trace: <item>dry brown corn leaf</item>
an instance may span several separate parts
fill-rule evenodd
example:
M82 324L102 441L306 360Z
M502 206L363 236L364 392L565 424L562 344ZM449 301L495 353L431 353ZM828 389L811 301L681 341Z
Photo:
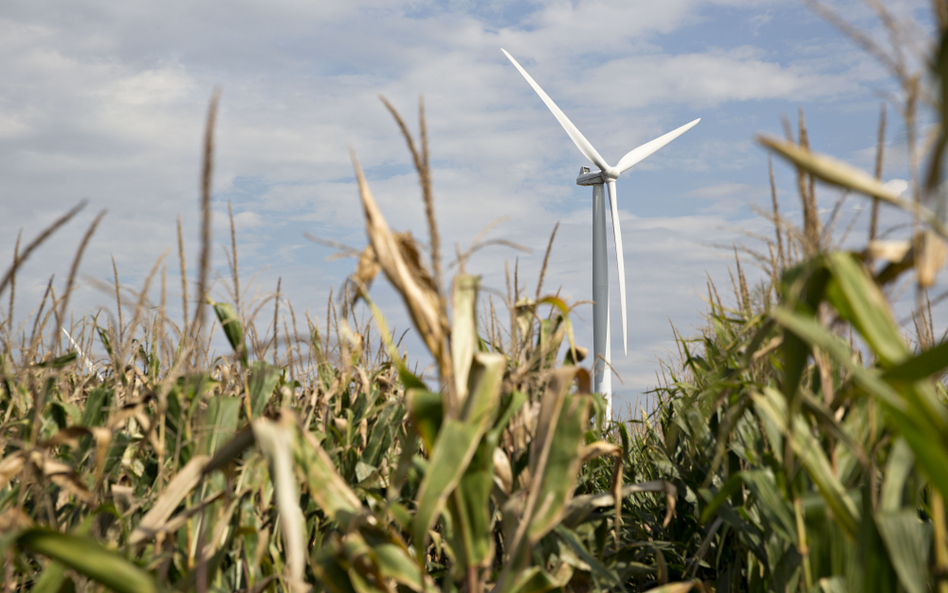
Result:
M79 447L79 438L83 436L91 434L90 428L82 426L70 426L59 430L48 439L40 443L40 446L46 448L64 444L72 448Z
M926 231L917 237L915 249L916 253L915 266L919 283L922 287L927 288L934 285L937 273L944 265L948 254L948 246L943 239L930 231Z
M370 190L354 153L353 159L366 221L366 230L380 267L401 296L411 316L416 329L421 335L427 346L439 362L443 363L444 323L439 312L439 297L430 276L423 268L414 242L395 235L389 228Z
M53 459L49 459L44 453L38 450L30 452L30 461L42 474L46 478L61 488L67 490L83 501L89 503L94 500L94 496L82 482L79 476L71 466Z
M617 445L603 441L598 441L584 446L581 454L583 463L602 456L609 455L617 455L621 452L621 448Z
M476 323L476 305L479 281L479 276L460 275L455 278L452 299L452 319L451 348L456 392L459 406L463 407L468 394L468 379L475 353L478 347L478 339Z
M191 517L201 512L209 506L223 497L224 493L222 490L206 498L199 503L178 513L165 522L160 531L166 533L173 533L184 526ZM240 501L238 496L233 499Z
M891 263L895 263L899 262L905 258L911 248L911 242L906 240L904 241L870 241L865 253L865 255L873 259L880 259Z
M572 499L565 510L563 523L568 526L574 527L582 522L589 513L598 508L614 506L616 502L612 493L593 494L581 495ZM647 482L627 485L622 488L621 493L622 499L635 493L648 492L658 493L663 492L666 497L667 511L662 527L667 527L676 510L677 488L670 482L663 480L655 480Z
M507 495L511 492L513 485L513 481L512 468L508 457L501 448L495 448L493 453L494 473L494 480L502 489Z
M12 508L0 514L0 533L9 533L15 530L28 528L33 525L31 517L18 508Z
M113 502L120 513L125 514L136 504L135 497L135 489L131 486L112 483L110 489Z
M357 301L362 291L367 291L370 287L375 278L381 270L375 254L374 248L369 243L361 253L354 273L351 279L358 289L356 293L352 298L353 305Z
M684 581L682 582L678 582L670 583L648 590L648 593L687 593L693 590L697 586L699 590L703 590L699 581Z
M216 523L211 537L205 547L204 552L204 557L209 558L214 557L226 540L225 536L232 523L231 519L238 507L242 502L243 496L239 495L228 500L224 507L215 519ZM249 492L246 489L244 493Z
M21 450L4 458L0 463L0 489L3 489L7 484L12 479L21 472L25 461L25 455Z
M677 489L675 485L665 480L654 480L652 481L635 484L623 487L622 492L623 497L640 492L664 492L666 496L666 501L667 505L666 516L663 522L663 527L667 527L675 513L677 496Z
M96 487L101 486L108 452L112 439L112 431L103 427L92 427L90 431L96 443L95 468L95 479Z
M252 420L253 433L258 445L270 461L271 478L275 488L275 497L286 554L287 579L291 591L302 591L306 589L303 580L306 559L305 528L305 519L299 504L299 491L294 460L295 439L293 434L297 427L294 418L285 414L276 422L265 417Z
M424 266L421 260L417 242L410 231L398 233L393 233L398 245L401 254L413 275L418 281L432 291L437 292L436 284L431 275Z
M129 544L133 546L151 537L163 528L171 514L190 492L195 488L202 478L204 466L211 457L204 455L197 455L190 460L174 477L167 485L152 507L145 515L129 537Z
M930 230L917 233L914 241L871 242L864 254L890 262L876 275L876 283L885 284L890 282L906 271L914 267L918 275L919 284L923 287L929 287L934 285L938 271L943 267L948 256L948 246L942 238Z

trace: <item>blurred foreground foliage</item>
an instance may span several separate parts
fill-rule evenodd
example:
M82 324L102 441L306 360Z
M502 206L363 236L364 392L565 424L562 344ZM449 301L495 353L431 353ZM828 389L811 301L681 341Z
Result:
M526 294L514 273L502 316L480 298L478 278L464 273L464 262L479 245L458 256L460 271L447 286L442 274L423 118L418 146L393 108L415 162L428 215L428 256L409 234L390 231L356 163L369 242L341 299L329 303L323 328L307 314L305 331L299 331L295 310L277 294L250 303L237 275L236 239L232 233L230 302L208 300L208 257L201 257L197 308L190 317L185 281L182 325L165 316L166 280L162 271L160 304L147 300L154 272L131 302L120 299L115 317L85 319L60 336L73 279L59 298L50 287L28 330L12 328L16 270L41 239L15 254L13 267L0 284L11 291L0 361L0 539L4 590L65 591L485 591L535 593L547 591L948 591L948 545L944 501L948 488L948 400L943 379L948 368L948 342L937 339L927 291L945 260L943 156L948 118L948 6L935 0L939 36L919 76L906 71L904 59L891 62L910 115L928 104L939 121L909 200L893 194L880 182L884 121L875 177L811 151L802 115L798 133L759 141L797 168L803 225L780 216L775 191L767 254L752 254L765 273L759 286L749 286L738 258L733 288L736 305L727 307L709 282L708 328L696 338L679 338L680 360L668 363L650 415L619 423L603 417L604 401L591 390L583 349L572 342L569 305L554 295ZM834 243L835 209L827 221L820 218L814 191L817 178L874 201L868 242L857 250ZM434 379L414 373L367 290L380 271L397 290L434 364ZM904 242L877 240L879 202L907 211L914 221ZM892 314L893 287L907 279L915 288L914 331L906 334ZM212 359L203 317L209 305L233 352ZM272 300L274 321L262 336L255 321ZM363 299L373 318L360 324L351 313L356 300ZM214 103L207 133L205 179L210 179ZM204 222L208 222L210 189L205 183ZM98 363L86 358L94 349L106 353Z

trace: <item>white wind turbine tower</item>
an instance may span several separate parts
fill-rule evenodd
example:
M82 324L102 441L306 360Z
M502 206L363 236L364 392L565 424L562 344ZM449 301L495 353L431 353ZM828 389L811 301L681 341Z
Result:
M611 353L609 323L609 295L606 244L606 224L604 183L608 188L618 271L624 352L627 356L627 314L625 273L621 233L618 212L615 180L624 172L673 140L697 124L700 118L630 151L621 158L615 166L610 166L542 89L509 53L502 49L503 52L538 94L585 157L599 167L599 171L590 172L588 167L582 167L576 184L593 187L593 269L594 391L603 394L607 401L607 417L611 417L612 409Z

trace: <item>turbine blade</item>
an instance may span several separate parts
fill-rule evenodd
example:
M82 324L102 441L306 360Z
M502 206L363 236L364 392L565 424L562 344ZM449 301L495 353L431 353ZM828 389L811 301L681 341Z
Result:
M624 354L627 355L627 320L626 287L623 248L616 197L617 196L615 180L611 180L606 184L608 185L609 197L611 207L618 274L620 294L620 305L622 321L623 342Z
M510 60L541 98L582 153L602 170L606 170L610 167L591 144L534 80L507 51L501 48L506 57Z
M676 138L696 125L701 120L699 118L691 122L634 149L621 158L616 167L620 173L625 171L666 145Z

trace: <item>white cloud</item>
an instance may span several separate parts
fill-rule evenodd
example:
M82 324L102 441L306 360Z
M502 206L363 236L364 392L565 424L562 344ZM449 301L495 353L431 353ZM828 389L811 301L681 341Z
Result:
M901 179L893 179L883 183L884 187L895 194L900 196L904 194L909 188L909 184L907 180Z

